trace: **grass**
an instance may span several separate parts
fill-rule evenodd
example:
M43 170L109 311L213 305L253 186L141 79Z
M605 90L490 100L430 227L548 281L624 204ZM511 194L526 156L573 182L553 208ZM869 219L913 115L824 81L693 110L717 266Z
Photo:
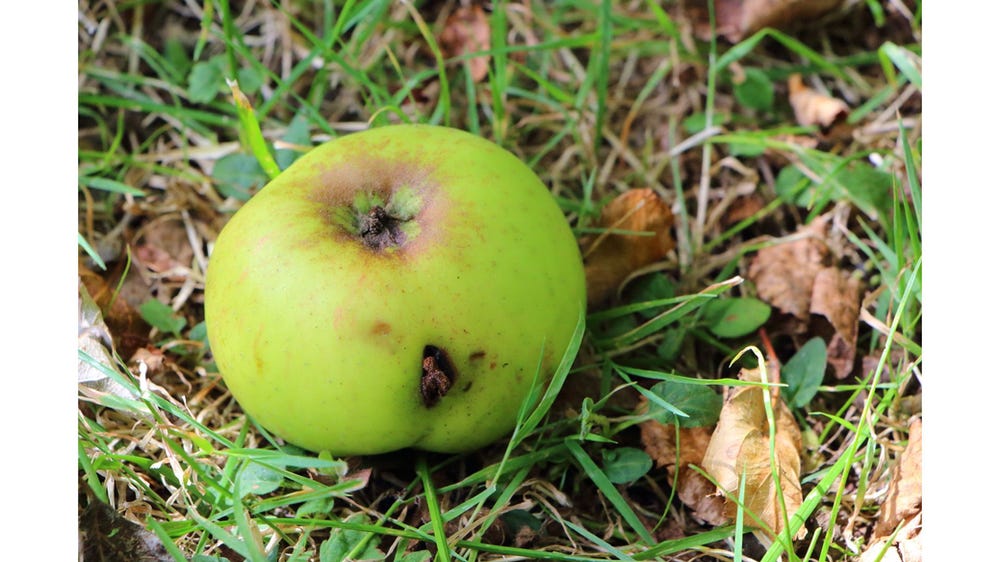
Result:
M80 4L79 277L106 321L96 346L79 349L80 362L101 383L80 386L78 466L82 505L98 501L153 533L175 560L337 560L387 557L392 560L690 560L694 559L847 560L863 549L876 516L920 389L921 350L920 24L888 3L864 2L807 35L766 29L735 44L695 40L685 17L656 3L567 0L527 4L497 1L486 15L492 38L488 50L456 56L443 51L436 38L454 2L359 1L199 3L162 2ZM370 458L331 458L288 446L246 417L224 387L205 340L201 296L212 239L235 209L296 156L323 140L392 122L425 122L469 129L510 149L539 173L580 237L596 232L601 206L629 187L651 187L674 208L677 251L636 278L614 306L591 310L578 329L579 354L569 353L552 385L540 381L511 439L465 456L401 453ZM815 441L805 449L804 502L787 520L808 530L806 540L761 546L738 524L713 528L691 518L662 469L615 464L638 449L636 399L641 393L668 411L675 406L650 389L661 380L714 389L737 381L729 363L757 339L757 324L739 336L718 336L710 301L733 306L756 295L744 278L749 257L833 210L839 213L840 264L865 276L868 314L862 318L857 352L876 364L840 382L828 376L796 418ZM782 96L785 78L799 72L851 100L854 135L839 136L799 126ZM152 269L134 253L169 222L179 235L170 248L189 257L167 269ZM758 69L774 93L771 104L748 105L735 79L738 70ZM474 81L468 61L486 53L491 59L484 81ZM755 196L762 204L740 220L726 221L727 214ZM236 77L247 103L234 103L226 80ZM778 342L785 361L795 349L793 339Z

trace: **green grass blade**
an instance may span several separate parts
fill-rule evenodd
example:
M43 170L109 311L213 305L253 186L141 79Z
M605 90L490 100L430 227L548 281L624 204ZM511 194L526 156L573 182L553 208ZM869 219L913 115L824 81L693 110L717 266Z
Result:
M578 443L571 438L567 438L564 442L566 447L590 479L613 505L625 521L647 545L652 546L656 542L625 499L621 495L615 486Z
M438 501L436 492L427 463L426 455L421 454L417 462L417 471L423 485L424 495L434 534L434 540L437 546L437 552L436 559L442 562L449 562L451 558L451 548L448 543L442 515Z
M92 247L82 234L78 233L78 244L97 265L103 270L108 270L106 265L100 256Z

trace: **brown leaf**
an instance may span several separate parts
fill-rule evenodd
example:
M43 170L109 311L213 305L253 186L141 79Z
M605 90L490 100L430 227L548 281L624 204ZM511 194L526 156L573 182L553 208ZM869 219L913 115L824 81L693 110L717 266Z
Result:
M480 6L474 4L470 6L460 6L453 13L449 15L439 36L439 42L443 50L448 57L455 57L467 53L490 50L490 28L488 19ZM478 82L487 76L490 58L489 54L475 57L468 61L472 80Z
M759 211L764 208L764 202L761 197L756 194L737 198L730 207L728 207L721 221L724 227L728 228L752 216Z
M788 78L789 102L793 109L797 121L800 125L807 126L818 125L825 128L831 126L837 121L846 117L849 111L848 105L842 100L828 96L805 86L800 74L793 74Z
M900 522L920 513L922 504L922 420L918 418L909 425L909 441L893 470L888 495L879 512L879 517L874 530L874 537L888 537Z
M190 266L195 252L189 241L187 231L182 221L178 219L166 219L152 222L143 230L143 241L134 248L134 258L136 262L156 274L162 275L172 281L183 281L188 274L183 269Z
M688 465L700 465L710 439L711 433L708 427L680 428L653 420L648 420L640 424L641 441L645 450L656 463L657 467L665 467L668 475L668 483L673 486L676 478L676 492L681 501L691 509L695 518L706 523L717 526L725 524L729 519L725 512L725 499L715 494L715 486L707 479ZM643 398L637 409L640 414L645 413L649 407L647 401Z
M606 300L631 273L647 265L663 259L675 245L670 229L673 224L673 215L668 205L649 188L627 190L603 208L599 227L615 231L647 232L653 235L620 234L613 232L607 232L585 242L585 269L588 291L588 304L595 305Z
M80 279L86 290L103 313L109 332L113 337L113 350L123 357L130 357L135 351L148 343L149 327L138 312L137 307L142 298L148 298L149 290L141 276L134 268L129 270L123 283L119 286L116 280L121 271L110 272L107 279L86 269L80 269Z
M827 340L827 358L839 380L846 377L853 371L863 288L862 280L832 265L831 252L823 241L827 236L828 220L822 217L801 228L795 240L761 249L751 260L747 275L757 288L758 297L799 322L790 330L795 333L803 332L810 326Z
M822 239L826 231L827 224L826 220L816 219L811 224L800 229L801 238L793 241L762 248L751 261L748 271L748 278L756 285L759 298L775 307L780 311L791 315L804 322L808 321L815 277L822 268L830 253Z
M862 283L860 279L834 267L828 267L820 270L815 277L809 312L826 318L834 332L828 341L827 352L828 362L834 369L835 376L839 379L845 379L854 368L862 289Z
M765 27L786 27L790 24L799 24L815 19L840 5L843 0L715 0L716 22L716 33L735 43ZM696 32L700 38L707 40L711 34L707 9L699 5L704 3L693 3L696 7L687 11L696 19Z
M702 463L707 473L713 477L728 498L738 498L741 475L745 480L744 503L744 522L747 526L759 529L772 538L783 531L785 523L778 494L779 490L772 476L769 427L764 406L764 399L770 399L774 414L776 437L774 455L776 461L784 507L789 516L797 510L803 501L800 483L801 461L801 431L779 393L768 393L766 389L746 386L733 389L724 403L717 426L712 435ZM758 371L745 369L740 374L740 379L759 381ZM735 517L736 503L727 499L727 515ZM805 536L804 527L797 532L796 539ZM751 513L766 525L764 530Z
M922 543L921 539L922 515L918 514L905 521L891 546L886 548L888 537L883 537L873 541L858 559L858 562L922 562Z

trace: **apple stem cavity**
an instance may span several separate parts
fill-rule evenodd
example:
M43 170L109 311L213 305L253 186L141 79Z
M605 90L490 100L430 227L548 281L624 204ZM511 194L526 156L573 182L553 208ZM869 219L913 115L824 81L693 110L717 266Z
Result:
M445 351L433 345L426 345L423 352L422 371L420 382L420 391L424 404L428 409L434 406L448 393L454 382L456 373Z
M334 221L362 243L368 249L377 253L391 253L405 245L419 233L419 224L415 219L421 208L422 200L412 187L402 186L391 192L387 203L379 193L359 191L352 203L337 208L334 213Z

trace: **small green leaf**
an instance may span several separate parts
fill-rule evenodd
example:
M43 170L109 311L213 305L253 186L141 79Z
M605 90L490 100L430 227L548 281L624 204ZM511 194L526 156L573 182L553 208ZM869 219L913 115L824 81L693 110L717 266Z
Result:
M543 523L528 511L521 509L515 509L503 513L500 518L509 530L515 533L522 528L526 527L533 531L539 531Z
M235 153L224 156L217 161L212 171L212 177L217 183L218 191L224 196L234 198L244 202L250 199L255 192L268 182L268 178L258 162L253 156L241 153Z
M237 79L241 90L247 94L252 94L258 91L261 87L264 81L263 77L257 69L250 67L244 67L237 70Z
M639 479L651 469L653 464L652 460L644 451L630 447L622 447L614 449L606 449L602 451L603 461L603 468L610 481L616 484L629 484Z
M198 341L203 343L207 343L207 324L203 321L197 324L190 329L188 333L188 338L192 340Z
M162 332L178 335L187 323L186 319L182 316L176 313L167 305L155 299L152 299L145 302L140 306L139 311L142 318L150 325Z
M780 170L775 180L775 184L774 188L777 195L784 201L804 208L809 206L814 197L812 188L813 182L802 173L799 169L792 165L788 165Z
M188 99L194 103L208 103L214 100L225 85L224 76L222 66L224 61L219 57L214 57L209 60L196 63L193 67L188 77Z
M710 331L718 337L727 338L741 337L751 333L765 323L770 316L771 307L765 303L755 298L723 298L708 302L704 308L704 319Z
M682 125L686 132L693 134L701 131L706 128L706 114L702 112L698 112L691 115L683 120ZM713 114L712 125L718 126L726 122L726 116L716 112Z
M248 494L261 495L270 493L278 489L284 480L284 476L279 472L271 468L252 461L247 461L243 468L239 473L237 477L239 481L239 489L244 496Z
M755 68L747 68L744 72L745 78L743 82L734 85L734 93L737 100L741 105L754 110L763 111L773 108L774 100L774 85L764 72Z
M322 498L318 498L306 501L296 510L295 517L298 518L313 514L325 514L330 512L333 508L334 500L332 497L326 497Z
M370 534L360 531L345 529L333 529L329 538L320 546L319 557L321 562L341 562L349 559L353 561L370 560L382 560L386 557L377 547L377 540L371 540L365 546L362 552L358 553L352 551ZM357 523L369 523L368 519L362 515L349 518L346 522Z
M282 137L283 141L293 144L308 147L311 142L309 131L309 122L304 113L298 113L291 121L286 132ZM275 159L282 170L286 169L290 165L304 153L291 149L277 149L275 152Z
M782 392L787 403L794 408L802 408L807 406L817 392L823 380L827 361L827 352L825 343L821 338L816 337L811 339L790 358L781 369L781 380L789 386L782 388Z
M164 57L171 69L172 73L179 77L183 77L188 75L192 67L192 62L190 57L187 52L183 42L177 38L170 38L166 40L164 47Z
M671 381L662 381L650 387L650 391L663 400L689 416L682 419L651 401L648 412L656 419L662 422L680 426L686 428L707 426L713 424L718 420L723 401L722 397L708 386Z
M432 556L431 552L427 550L421 550L405 553L402 549L398 549L393 562L428 562L431 560Z
M658 346L656 351L658 356L663 359L669 361L675 360L679 355L687 333L686 329L679 327L672 327L667 329L663 333L663 338Z
M628 302L637 303L665 299L674 297L676 293L676 285L666 275L658 274L652 274L643 276L631 283L628 289ZM663 306L637 311L643 319L651 319L669 307Z
M893 176L866 163L860 162L853 162L839 171L829 180L839 188L844 189L843 195L847 196L852 202L864 212L884 217L888 216L892 201L891 187L894 180Z

